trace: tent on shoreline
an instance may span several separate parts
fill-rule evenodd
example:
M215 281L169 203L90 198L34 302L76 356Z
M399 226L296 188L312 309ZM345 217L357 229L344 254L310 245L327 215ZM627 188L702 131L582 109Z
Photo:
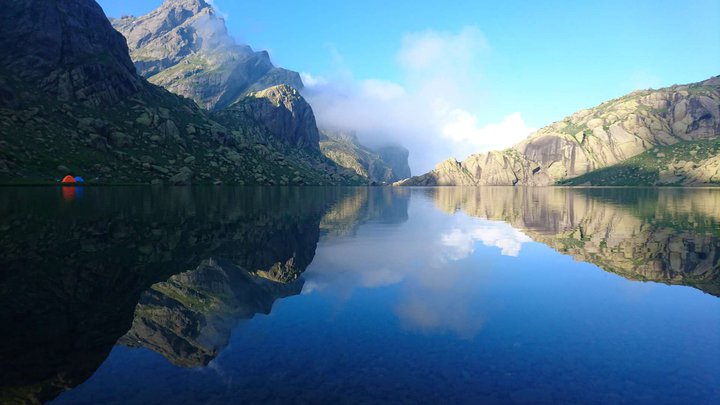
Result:
M64 184L73 184L77 183L76 179L72 176L70 175L68 175L64 177L61 182Z

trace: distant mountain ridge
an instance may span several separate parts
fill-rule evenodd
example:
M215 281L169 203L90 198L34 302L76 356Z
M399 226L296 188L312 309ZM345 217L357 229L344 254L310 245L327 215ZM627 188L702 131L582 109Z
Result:
M321 129L320 147L323 154L341 166L352 170L359 175L368 178L371 182L380 183L394 182L409 177L411 173L408 163L409 151L401 146L391 145L375 149L369 148L360 144L355 133L349 131L330 129Z
M206 0L165 0L159 8L143 16L137 17L130 16L111 20L115 29L125 36L133 60L138 72L152 83L159 85L177 94L193 99L202 107L209 110L222 109L240 100L249 93L259 91L276 85L285 84L302 91L303 85L299 73L273 66L267 51L254 52L249 46L237 44L228 33L224 21Z
M677 85L661 89L636 91L620 98L605 102L594 108L579 111L563 120L540 129L525 140L506 150L472 155L462 162L451 159L444 161L429 173L401 181L397 185L522 185L539 186L550 185L569 180L619 163L657 147L677 145L687 142L713 140L720 137L720 77L714 77L702 82L685 85ZM692 184L698 184L694 179L705 178L707 184L711 183L714 175L706 173L702 175L688 176ZM682 181L673 184L687 184Z

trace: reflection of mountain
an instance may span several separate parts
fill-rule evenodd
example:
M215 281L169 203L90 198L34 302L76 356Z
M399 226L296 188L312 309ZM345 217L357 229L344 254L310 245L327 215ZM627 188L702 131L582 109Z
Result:
M503 220L522 230L533 239L581 261L590 262L604 269L629 279L691 286L720 297L720 191L713 190L639 189L598 189L576 190L552 188L489 188L444 188L429 190L440 208L451 213L459 209L472 216Z
M395 188L366 188L355 190L352 194L334 204L326 213L321 220L320 227L323 235L332 236L346 236L355 234L359 225L372 220L378 221L385 224L396 224L408 221L408 208L410 197L410 190Z
M64 205L58 189L5 189L0 196L0 310L0 323L5 326L0 341L0 402L43 402L89 378L106 357L117 340L133 327L123 342L139 342L158 351L179 365L204 364L222 345L235 318L249 318L256 312L268 312L275 299L299 292L302 283L297 278L312 260L319 235L319 221L328 206L343 196L336 190L318 189L195 188L187 189L88 189L82 199Z
M251 241L265 241L251 236L239 238L243 243L235 247L236 251L224 252L224 260L207 260L195 269L172 276L166 281L155 284L143 293L136 308L132 328L119 342L132 347L143 346L160 353L175 365L192 367L206 365L227 345L231 331L239 319L249 319L258 313L268 314L277 299L298 294L302 291L303 281L300 276L313 259L320 228L325 233L337 235L356 228L360 223L377 220L387 223L407 220L407 205L410 195L404 190L364 188L351 190L325 201L331 205L318 225L274 234L266 245L256 245ZM406 198L397 198L398 193ZM286 223L291 229L292 223Z
M205 366L227 345L231 331L239 319L250 319L257 313L270 314L274 300L301 293L303 281L297 278L304 268L294 268L291 259L283 278L293 279L287 282L268 279L227 262L205 261L196 269L173 276L168 281L155 284L143 294L136 308L132 328L119 342L132 347L144 346L161 354L174 364L180 366Z

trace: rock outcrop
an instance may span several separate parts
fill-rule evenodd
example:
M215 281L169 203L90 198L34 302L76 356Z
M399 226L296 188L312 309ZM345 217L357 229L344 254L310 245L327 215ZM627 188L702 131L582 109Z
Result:
M360 184L354 173L339 167L320 153L317 144L318 136L311 110L307 104L293 99L290 110L274 107L269 98L252 98L262 106L221 125L191 100L178 96L148 82L136 74L125 41L111 26L100 7L93 0L66 0L54 2L33 0L8 2L0 16L0 57L3 65L0 72L0 153L0 182L54 182L71 172L97 183L211 184L220 182L228 184Z
M473 155L461 163L451 159L442 163L429 173L402 181L398 185L549 185L577 177L596 170L620 163L653 148L696 141L716 139L720 136L720 76L699 83L674 86L657 90L642 90L602 104L594 108L580 111L565 119L543 128L533 134L529 138L507 150Z
M406 149L399 146L386 146L375 150L361 145L354 133L346 131L329 129L322 129L320 147L323 154L339 165L351 170L375 183L389 183L410 177L410 170L408 162L409 153Z
M237 44L227 31L224 21L205 0L165 0L159 8L142 17L125 17L112 20L113 26L126 37L131 56L139 73L150 81L180 95L193 99L202 107L209 110L221 109L234 103L250 93L284 83L301 91L303 84L298 73L275 67L266 51L255 52L249 46Z
M285 85L278 85L250 94L237 103L226 109L219 111L214 115L221 121L228 122L238 115L248 117L266 128L271 136L282 142L302 148L307 148L319 150L319 140L320 136L313 111L311 107L295 88Z
M524 185L533 186L550 184L551 180L547 173L543 171L540 164L530 161L513 149L500 152L488 152L487 154L473 155L461 163L452 158L440 163L436 168L426 174L401 181L395 184L406 186L466 186L489 185Z

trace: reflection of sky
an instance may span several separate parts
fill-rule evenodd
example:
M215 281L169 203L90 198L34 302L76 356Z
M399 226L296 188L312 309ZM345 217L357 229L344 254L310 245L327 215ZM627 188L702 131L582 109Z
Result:
M531 242L530 238L504 222L483 220L462 214L449 215L436 209L431 200L419 194L414 194L410 210L410 221L392 226L376 223L363 224L355 235L325 240L319 245L313 262L304 275L306 282L303 293L333 295L342 302L351 298L354 290L361 288L370 289L397 286L400 291L393 310L406 328L425 331L450 331L461 337L472 338L480 329L483 322L483 310L476 307L478 302L477 292L488 270L494 267L496 258L505 257L509 260L519 255L523 244Z
M544 402L571 403L657 403L714 403L720 383L720 299L692 288L652 283L633 282L539 244L505 224L440 212L424 194L413 192L406 221L370 221L358 226L355 236L326 238L318 245L315 259L303 276L306 281L304 295L285 298L274 303L271 315L259 315L234 330L230 344L206 370L178 369L152 351L116 347L98 372L79 388L62 395L57 404L93 403L234 402L263 403L275 398L303 398L308 402L428 402L481 403L486 393L493 393L488 402L513 403L517 392L522 403L545 391Z
M507 224L502 222L482 220L468 220L465 228L453 228L450 232L441 234L442 245L446 248L444 253L449 259L454 260L464 259L475 251L475 245L479 242L486 246L499 248L502 255L517 257L519 254L523 243L527 243L533 241L529 237Z

